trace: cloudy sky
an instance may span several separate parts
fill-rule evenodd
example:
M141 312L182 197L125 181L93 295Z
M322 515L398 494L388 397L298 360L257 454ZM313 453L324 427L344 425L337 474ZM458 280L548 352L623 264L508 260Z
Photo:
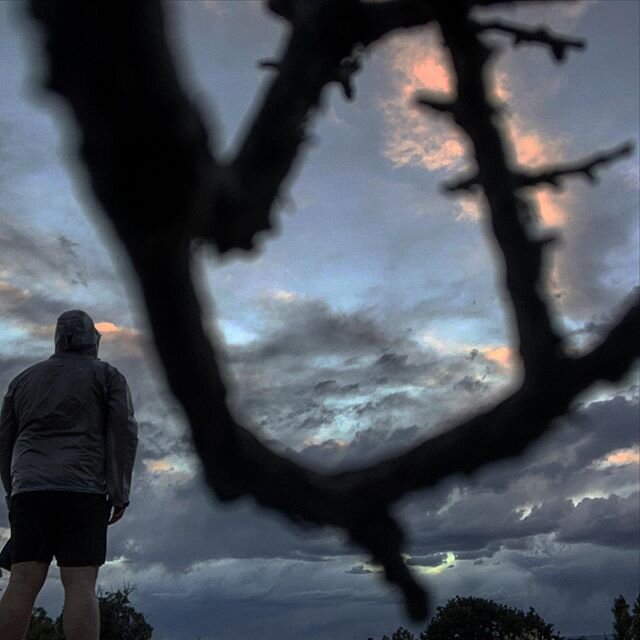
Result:
M410 97L418 89L450 90L448 64L435 31L429 29L392 37L366 53L353 104L331 86L279 218L279 232L264 238L258 255L233 255L221 262L210 250L200 250L196 257L208 324L226 352L235 413L275 448L319 469L347 468L405 448L501 397L518 378L492 241L484 233L479 202L442 195L439 184L466 169L465 142L446 120L414 111ZM38 36L17 2L0 2L0 388L24 367L51 354L55 318L67 308L86 308L104 333L100 356L122 369L132 389L141 431L131 507L110 533L108 560L98 579L104 589L135 584L134 605L147 614L158 640L327 639L377 638L406 622L396 593L389 590L368 560L336 531L293 529L279 517L247 503L219 506L206 491L181 411L165 388L126 262L89 191L76 157L74 130L64 107L38 87L42 69ZM439 604L456 595L478 595L522 608L533 606L563 634L608 632L612 599L620 592L633 601L640 578L638 371L615 386L600 386L579 399L572 414L523 458L489 467L471 478L455 478L396 506L409 532L408 561L425 579ZM505 127L518 161L529 166L577 158L639 137L639 2L603 1L537 5L511 12L511 17L588 39L588 47L557 67L543 48L505 48L494 69L493 92L507 104ZM596 188L574 179L562 193L543 189L531 193L541 226L557 229L561 237L548 278L560 323L577 349L594 342L638 283L638 152L604 171ZM222 148L232 149L269 77L255 62L276 55L286 31L258 2L191 1L167 4L170 39L185 83ZM38 603L57 616L62 593L57 570L52 570ZM5 506L0 503L0 539L8 536Z

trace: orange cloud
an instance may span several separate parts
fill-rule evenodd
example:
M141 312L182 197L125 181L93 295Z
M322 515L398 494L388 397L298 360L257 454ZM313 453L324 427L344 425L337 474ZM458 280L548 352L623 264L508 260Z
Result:
M506 121L507 126L506 131L512 146L517 164L524 167L531 168L560 161L563 156L560 142L556 140L552 141L546 139L539 133L523 124L520 118L513 117ZM541 186L531 190L529 196L539 220L543 225L551 227L563 227L567 222L573 201L573 197L570 191L560 192L548 186ZM458 209L457 219L477 220L481 214L480 201L477 196L460 196L457 203ZM500 95L509 96L510 94L505 79L497 83L497 91Z
M514 115L506 119L506 131L514 151L516 161L518 165L528 169L559 162L564 156L562 140L547 138L523 121L521 117ZM540 222L547 226L564 226L568 219L571 206L571 196L569 192L559 192L547 186L541 186L531 191L530 196L535 206Z
M117 332L118 330L117 326L110 322L100 322L95 325L97 330L103 335Z
M143 463L148 471L156 477L171 482L183 482L192 478L194 474L190 468L182 462L178 460L173 461L169 458L161 458L157 459L144 459Z
M390 41L385 46L384 52L393 78L392 94L381 101L380 106L385 119L386 127L384 132L383 153L397 167L410 165L423 167L429 170L460 167L463 163L466 151L467 139L446 120L424 112L413 105L413 96L422 89L450 96L454 92L452 71L446 52L436 39L434 28L420 34ZM563 157L561 140L547 138L516 114L505 117L506 135L512 147L515 161L523 167L531 168L559 161ZM542 187L530 193L541 223L547 226L563 226L567 223L570 196ZM514 96L509 74L503 70L496 70L491 74L492 84L489 90L496 102L506 102ZM473 198L458 201L457 219L477 219L480 214L479 200Z
M508 138L514 149L517 162L530 167L560 160L562 156L561 142L556 139L549 139L544 137L532 125L525 122L521 116L512 113L504 119Z
M100 321L95 324L96 328L102 335L102 344L106 345L108 350L115 350L118 354L125 353L132 355L142 355L143 337L140 331L134 328L118 325L109 321Z
M174 466L166 459L156 459L154 460L145 460L144 463L146 467L150 472L155 473L160 473L169 472L174 470Z
M386 126L384 132L383 153L396 167L409 165L422 166L429 170L455 166L464 158L465 150L463 139L459 132L442 118L436 118L415 107L412 99L417 91L424 90L450 94L452 89L452 75L442 47L438 45L432 29L421 34L392 40L384 45L384 51L393 79L392 93L380 102Z
M640 447L635 447L633 448L622 449L611 453L605 458L604 463L607 466L620 466L630 464L640 464Z
M567 221L569 213L568 202L571 198L569 192L560 194L546 187L541 187L533 194L533 198L536 204L539 217L546 226L560 227L565 225Z
M452 92L452 85L451 74L445 64L441 50L434 48L427 53L426 57L414 61L410 69L408 82L403 87L403 92L406 96L408 92L419 88L424 88L449 94Z
M391 96L381 101L380 105L386 121L385 137L383 153L395 166L418 165L430 170L453 167L461 164L466 152L466 138L449 122L415 107L413 100L416 93L422 90L448 95L454 94L453 77L450 62L444 48L437 41L435 29L428 29L420 34L391 41L385 45L385 52L394 81L393 92ZM490 89L491 94L503 102L512 96L506 72L496 72L493 77L493 85Z
M561 227L566 224L573 198L570 192L558 193L547 187L541 187L529 196L534 206L535 211L541 223L550 227ZM463 195L458 197L456 202L458 209L456 220L478 220L482 214L481 199L476 195Z
M530 167L538 165L544 164L549 156L548 149L541 137L537 132L530 132L526 133L518 131L512 123L508 130L511 140L514 145L516 157L519 164L526 165Z
M135 338L139 336L140 334L138 330L133 328L118 326L116 324L106 321L102 321L95 324L96 329L100 332L105 339L109 340L116 337Z
M514 360L514 353L512 349L505 345L503 345L482 350L481 353L487 359L497 364L503 368L508 369L512 368Z

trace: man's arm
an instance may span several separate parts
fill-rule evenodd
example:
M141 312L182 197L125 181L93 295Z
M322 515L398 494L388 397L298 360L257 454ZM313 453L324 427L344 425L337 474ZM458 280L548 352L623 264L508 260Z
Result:
M17 423L14 410L13 401L13 389L11 384L2 404L2 410L0 416L0 476L4 487L8 509L11 492L11 462L13 449L17 435Z
M132 472L137 448L138 439L137 435L138 429L134 414L130 391L123 375L114 368L114 374L109 382L108 395L108 409L106 429L106 475L108 496L115 509L122 511L128 506Z

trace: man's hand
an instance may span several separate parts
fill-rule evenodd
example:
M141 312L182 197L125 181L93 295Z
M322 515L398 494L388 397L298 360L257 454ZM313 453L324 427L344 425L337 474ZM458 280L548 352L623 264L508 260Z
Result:
M126 509L126 506L113 506L113 511L107 525L112 525L118 521L122 518Z

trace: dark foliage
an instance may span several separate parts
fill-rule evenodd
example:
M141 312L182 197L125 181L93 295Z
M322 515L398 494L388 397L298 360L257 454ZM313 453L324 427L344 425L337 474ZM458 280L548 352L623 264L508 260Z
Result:
M153 627L146 620L144 615L136 611L130 603L129 596L133 590L130 586L114 592L107 592L99 597L100 611L100 640L149 640L152 635Z
M133 590L129 585L120 590L107 591L103 594L99 594L100 622L100 640L151 640L153 628L146 620L145 616L132 606L129 597ZM54 622L43 608L34 608L28 632L24 640L64 640L61 615Z
M400 626L390 637L386 635L380 640L563 640L562 636L555 633L552 624L545 622L531 607L527 613L515 608L477 597L461 597L457 596L442 607L438 607L436 613L425 630L416 638L410 631Z
M61 630L47 614L46 610L40 607L33 609L31 620L25 640L63 640L64 638Z
M409 631L403 627L400 627L391 635L390 639L387 635L383 636L382 640L415 640L415 636Z
M448 602L444 607L438 607L436 614L420 637L421 640L562 640L562 637L554 633L553 625L545 622L532 608L526 613L520 610L485 599L474 597L456 597Z
M630 607L623 595L620 595L614 599L613 605L611 609L614 618L613 623L613 635L611 640L640 640L640 593L639 593L634 604L632 612L630 612Z
M633 607L633 613L632 620L628 634L626 640L640 640L640 592L639 592Z

